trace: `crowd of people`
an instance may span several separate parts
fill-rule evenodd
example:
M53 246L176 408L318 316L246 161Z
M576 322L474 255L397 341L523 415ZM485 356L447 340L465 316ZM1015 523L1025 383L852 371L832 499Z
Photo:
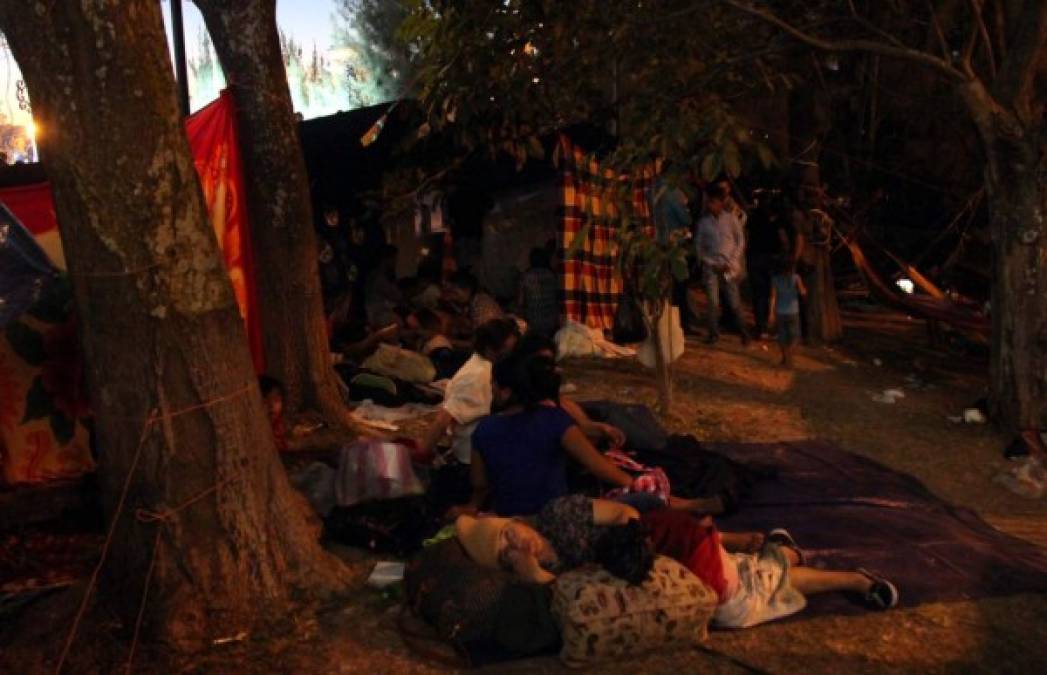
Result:
M563 570L593 561L634 584L647 577L655 553L669 555L687 566L719 594L718 624L737 627L753 625L798 611L809 593L846 590L860 594L872 608L894 607L899 595L891 583L866 571L836 572L803 568L804 555L788 533L721 533L710 519L726 509L718 495L676 495L662 467L641 465L625 451L626 435L620 428L592 419L581 405L561 393L563 383L553 336L561 322L554 244L532 250L515 299L498 302L466 268L448 275L443 265L422 264L415 279L397 279L397 250L354 220L345 223L336 209L324 209L318 236L318 256L332 355L353 399L369 397L387 406L412 401L412 381L378 385L365 364L384 348L396 348L398 361L422 359L443 387L439 395L431 387L416 394L436 410L413 443L416 456L456 470L468 497L445 512L463 546L478 564L507 568L529 582L547 583ZM691 241L708 301L707 341L719 339L721 296L744 343L751 339L741 309L741 283L749 281L759 336L776 324L784 364L791 363L793 345L801 338L811 265L804 267L807 234L804 211L779 196L763 201L748 211L727 181L705 188L700 215L694 219L682 191L669 192L669 201L654 211L660 235L679 230ZM286 445L278 382L262 379L278 445ZM696 328L685 281L673 292L688 329ZM598 488L579 495L573 475L586 475Z
M703 333L701 322L690 305L690 286L700 284L708 301L704 331L707 344L717 343L724 320L731 320L744 345L776 331L784 366L791 366L793 349L801 339L813 342L829 341L838 337L839 328L834 295L828 269L830 221L820 208L821 192L798 190L799 198L792 199L787 191L767 191L753 202L742 199L736 187L727 179L707 184L693 208L682 190L664 191L653 211L659 237L672 231L692 242L693 260L691 278L676 281L673 291L673 304L678 306L685 333ZM743 317L743 292L746 288L751 299L754 324L751 332Z

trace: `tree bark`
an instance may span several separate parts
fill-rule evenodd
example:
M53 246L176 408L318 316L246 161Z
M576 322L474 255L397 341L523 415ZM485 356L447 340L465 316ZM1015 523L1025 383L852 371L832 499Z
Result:
M0 25L26 79L40 131L39 143L54 193L62 240L75 291L90 394L101 452L99 474L104 509L110 521L118 516L98 594L127 627L133 625L157 543L144 624L145 634L184 650L205 646L214 638L251 630L298 594L319 595L341 588L345 569L321 549L301 498L291 489L276 452L258 390L237 305L215 241L178 111L159 5L155 0L126 0L115 2L0 3ZM122 514L118 508L126 479L129 486ZM159 419L146 423L155 409Z
M994 412L1003 427L1011 431L1047 429L1047 132L1039 119L1028 119L999 105L978 82L961 87L961 94L979 131L986 154L985 174L994 257L991 308L993 324L992 353L990 372Z
M225 75L235 99L257 273L258 298L262 317L264 349L268 373L282 381L286 391L285 405L289 412L317 409L331 421L351 427L347 408L341 398L330 359L317 264L317 252L309 187L276 25L275 0L194 0L203 15Z

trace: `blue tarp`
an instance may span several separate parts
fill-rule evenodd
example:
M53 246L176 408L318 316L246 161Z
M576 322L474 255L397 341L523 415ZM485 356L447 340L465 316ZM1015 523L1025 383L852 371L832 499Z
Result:
M10 322L19 317L40 299L50 282L57 278L59 273L32 235L4 205L0 203L0 328L6 327Z

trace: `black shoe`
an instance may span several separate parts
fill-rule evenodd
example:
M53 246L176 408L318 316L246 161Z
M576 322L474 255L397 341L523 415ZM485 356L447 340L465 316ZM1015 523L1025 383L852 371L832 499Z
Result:
M748 347L751 342L750 336L746 333L741 333L741 342L743 347Z
M899 599L899 593L897 588L891 582L884 578L873 574L864 569L856 570L870 579L873 583L870 589L864 596L864 600L870 608L883 611L897 606Z
M705 340L705 344L709 345L713 345L717 343L719 339L719 334L716 333L712 333L707 336Z

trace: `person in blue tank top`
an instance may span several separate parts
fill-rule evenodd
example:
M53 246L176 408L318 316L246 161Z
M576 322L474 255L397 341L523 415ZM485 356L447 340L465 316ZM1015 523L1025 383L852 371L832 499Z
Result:
M452 516L477 512L490 498L490 510L502 516L523 516L535 514L551 500L568 494L566 465L569 459L577 461L602 482L619 487L630 487L634 479L598 452L573 419L558 404L561 378L553 359L544 356L511 357L494 366L495 404L501 402L509 406L501 413L489 416L479 423L472 435L471 479L473 486L473 497L469 504L453 510Z
M801 333L800 306L800 297L806 297L807 292L800 276L796 273L795 264L792 260L783 257L776 261L775 272L771 280L771 303L777 326L778 340L782 355L781 364L790 368L793 362L792 351Z

